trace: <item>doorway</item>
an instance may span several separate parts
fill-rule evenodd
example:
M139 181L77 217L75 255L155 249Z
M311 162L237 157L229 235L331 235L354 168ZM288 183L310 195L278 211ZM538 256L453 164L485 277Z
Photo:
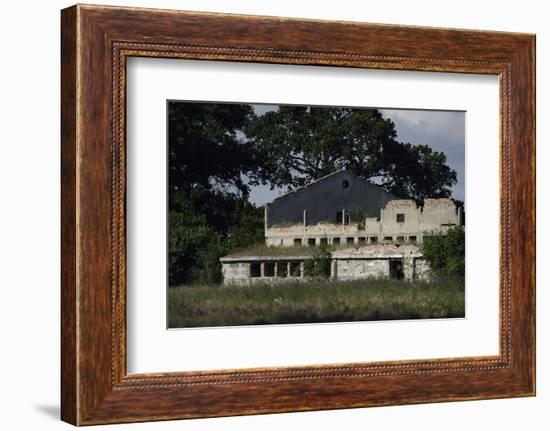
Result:
M392 279L396 279L401 280L404 278L403 267L403 260L401 259L391 259L389 263L390 277Z

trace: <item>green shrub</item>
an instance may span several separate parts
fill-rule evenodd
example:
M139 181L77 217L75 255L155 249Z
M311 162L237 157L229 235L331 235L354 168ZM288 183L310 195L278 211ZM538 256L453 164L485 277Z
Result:
M327 245L323 244L316 251L313 255L313 259L304 261L304 276L311 277L321 279L325 279L330 277L331 256Z
M453 227L448 230L447 234L441 234L425 236L423 240L422 251L424 257L434 272L439 275L464 275L465 271L465 232L463 227Z

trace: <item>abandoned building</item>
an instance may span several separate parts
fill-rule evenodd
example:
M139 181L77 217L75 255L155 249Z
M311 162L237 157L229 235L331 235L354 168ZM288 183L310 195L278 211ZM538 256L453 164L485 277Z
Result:
M347 171L339 171L277 198L265 206L265 232L266 246L288 246L334 244L421 243L424 235L442 232L452 226L462 225L462 211L449 199L425 199L423 207L418 207L413 200L398 199L374 184Z
M259 255L226 256L221 259L224 283L244 283L308 278L306 268L311 266L306 263L314 258L314 251L321 246L330 247L330 279L349 280L373 277L387 277L408 280L425 280L429 278L429 267L422 257L419 245L427 235L445 233L450 227L463 225L463 212L450 198L425 199L423 206L419 206L412 200L397 199L391 194L372 183L347 171L339 171L317 180L301 188L278 197L265 206L265 238L266 252ZM296 255L272 252L282 247L295 247Z
M409 281L429 279L429 268L416 245L380 244L361 247L337 249L330 253L330 264L328 276L332 279L345 281L369 278L390 278L401 279ZM296 255L228 256L221 258L223 279L225 284L249 284L257 282L298 281L305 281L309 278L307 261L314 263L315 255L304 252Z

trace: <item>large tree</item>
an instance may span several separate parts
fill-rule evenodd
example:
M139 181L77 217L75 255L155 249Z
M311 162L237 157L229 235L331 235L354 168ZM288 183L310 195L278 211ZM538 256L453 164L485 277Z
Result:
M252 107L247 104L223 104L170 102L168 106L169 132L169 186L171 190L188 189L200 185L206 189L237 193L246 193L248 189L243 180L243 174L253 175L258 163L257 154L241 132L255 116Z
M456 173L446 163L446 156L424 145L414 145L398 142L394 124L390 119L384 118L378 109L365 109L292 106L282 106L276 111L272 111L251 120L244 131L263 160L259 170L264 179L268 179L272 186L293 189L337 170L348 169L365 178L370 179L398 197L411 198L420 201L427 197L450 197L452 185L456 184Z
M168 161L169 204L171 209L178 209L180 201L191 199L195 208L205 215L211 224L222 227L242 199L248 197L249 184L257 182L257 173L260 162L258 153L250 142L245 139L242 131L255 116L252 107L247 104L225 104L169 102L168 107L168 132L169 136Z
M246 140L242 131L255 115L250 105L242 104L218 104L170 102L168 106L168 126L169 239L169 285L185 283L207 283L218 282L221 278L219 258L231 248L259 241L263 236L263 215L261 210L248 202L249 185L257 181L259 157L252 143Z

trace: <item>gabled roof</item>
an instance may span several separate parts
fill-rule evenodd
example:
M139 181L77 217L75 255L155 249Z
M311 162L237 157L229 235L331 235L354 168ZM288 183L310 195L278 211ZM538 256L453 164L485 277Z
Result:
M380 187L379 186L357 175L351 171L345 169L341 169L343 170L336 171L319 178L310 182L309 183L295 189L282 194L273 199L271 202L267 203L267 205L287 196L308 188L313 185L321 182L331 177L339 175L347 175L362 179L364 181L376 187Z

